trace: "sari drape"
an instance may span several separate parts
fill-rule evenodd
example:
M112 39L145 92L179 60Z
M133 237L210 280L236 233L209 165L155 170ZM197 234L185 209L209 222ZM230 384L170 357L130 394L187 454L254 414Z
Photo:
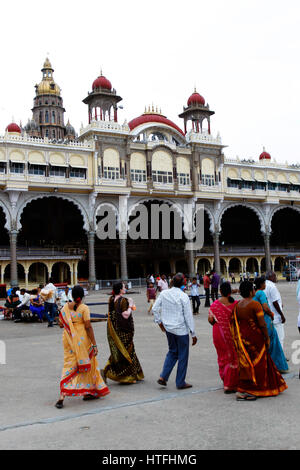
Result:
M104 382L101 376L96 357L94 356L91 341L87 335L84 322L90 320L90 315L88 307L82 303L77 309L76 312L69 309L68 304L66 304L60 313L59 317L64 327L63 337L64 357L64 363L60 385L61 393L67 396L76 396L93 395L98 397L107 395L110 391Z
M275 396L284 391L288 387L273 362L270 355L267 350L262 332L259 326L257 318L264 315L260 304L255 301L251 301L243 311L248 313L248 317L238 318L239 305L235 306L231 323L231 331L237 353L239 368L239 377L237 391L243 393L248 393L255 396L262 397Z
M132 383L138 380L142 380L144 376L141 366L136 354L133 341L134 333L134 325L132 315L127 319L122 316L122 312L128 309L128 302L126 298L120 297L115 303L112 297L109 302L109 311L107 325L107 336L111 354L104 369L104 373L107 378L122 383Z
M210 310L216 322L213 326L213 341L217 352L220 377L224 384L225 389L235 390L238 382L238 361L236 352L230 329L230 322L233 310L237 302L237 301L227 306L223 305L218 299L211 305Z

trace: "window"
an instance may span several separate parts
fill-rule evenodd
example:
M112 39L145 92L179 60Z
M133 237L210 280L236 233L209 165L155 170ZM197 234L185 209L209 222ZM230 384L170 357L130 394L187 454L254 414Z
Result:
M250 181L243 180L242 183L241 187L244 189L248 189L252 190L253 188L253 183Z
M11 173L21 174L24 173L24 165L23 163L11 162L11 166L10 169Z
M240 188L241 184L241 181L239 180L235 180L228 178L227 181L227 186L231 188Z
M48 123L49 123L49 113L47 110L45 113L45 122Z
M209 186L214 186L216 184L215 177L214 175L202 175L201 183L204 185Z
M131 180L137 182L146 182L146 172L145 170L131 169Z
M56 112L52 111L52 122L54 125L55 121L55 113Z
M106 167L105 165L104 170L104 178L107 179L115 180L116 179L120 179L120 171L119 167Z
M86 178L86 169L82 168L72 168L71 166L70 171L70 177L79 178Z
M255 184L255 189L262 190L266 190L266 182L262 182L256 181Z
M54 166L50 166L50 176L66 177L66 168L64 167Z
M173 183L173 179L172 172L168 172L164 171L153 170L152 173L152 178L154 182L165 183L169 183L169 184Z
M277 190L277 183L269 182L268 183L268 190Z
M46 129L45 136L48 137L49 137L49 131L50 130Z
M40 175L45 176L45 166L41 165L29 164L29 168L28 173L31 175Z
M56 136L55 131L56 130L52 130L52 137L54 140Z
M181 185L190 185L190 175L187 173L178 173L178 178L180 186Z
M0 173L6 173L6 163L2 162L0 162Z
M42 112L40 112L39 115L39 123L40 123L44 122L42 120Z

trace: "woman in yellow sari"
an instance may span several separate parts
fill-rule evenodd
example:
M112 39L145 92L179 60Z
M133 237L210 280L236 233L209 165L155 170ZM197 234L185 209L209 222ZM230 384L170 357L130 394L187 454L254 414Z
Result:
M63 336L64 358L64 363L60 385L60 397L55 406L62 409L65 396L83 396L84 400L96 399L111 392L102 379L96 358L98 351L93 330L90 321L90 315L89 308L82 301L84 294L82 286L75 286L72 290L72 296L75 302L68 302L61 311L59 317L59 325L64 329Z

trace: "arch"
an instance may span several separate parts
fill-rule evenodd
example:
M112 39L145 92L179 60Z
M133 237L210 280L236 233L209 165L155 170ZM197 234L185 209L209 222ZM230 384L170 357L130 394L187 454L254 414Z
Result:
M255 206L251 204L247 204L242 202L238 202L236 203L230 203L223 208L219 216L218 222L219 230L221 230L221 227L222 219L226 211L230 209L235 207L242 206L247 208L253 210L258 217L260 223L261 231L261 232L265 234L267 225L264 219L263 213Z
M155 150L155 151L152 156L152 171L163 171L172 172L173 175L173 159L171 154L165 150Z
M112 148L108 148L104 150L103 155L103 167L119 167L120 157L119 153L116 149Z
M18 282L21 283L25 283L25 269L24 265L20 262L18 262L17 265L17 274ZM9 284L10 283L11 273L11 263L7 263L4 269L4 279L5 283Z
M234 258L230 258L228 265L228 272L232 273L237 274L239 275L242 270L242 263L240 259L236 257L232 257Z
M257 272L258 274L259 270L259 264L258 260L254 257L249 257L246 262L246 271L252 273Z
M67 166L67 165L64 153L59 153L51 152L49 157L49 161L50 165L57 166Z
M42 152L34 151L30 151L28 155L28 162L32 164L37 164L37 163L41 164L46 165L45 157L43 153Z
M227 177L231 179L239 179L238 171L235 169L231 168L227 170Z
M184 214L183 209L180 204L169 199L161 199L158 197L154 197L150 198L143 198L139 200L132 204L133 205L129 208L128 206L128 221L135 209L141 204L152 201L158 201L162 203L166 203L171 205L174 209L180 216L183 220Z
M204 257L197 260L197 272L201 274L205 274L207 272L211 270L212 266L211 260L208 258Z
M130 169L134 169L147 171L146 170L146 157L143 153L139 152L133 152L130 157Z
M13 162L19 162L24 163L25 161L25 155L22 151L14 149L12 149L9 154L9 160Z
M300 214L300 207L292 205L281 205L283 206L278 206L273 209L270 214L269 224L271 229L272 220L276 212L277 212L284 209L290 209L294 210Z
M201 162L201 170L203 175L214 175L215 173L215 165L213 160L209 158L204 158Z
M285 260L283 256L279 256L275 258L274 265L274 271L282 273L285 264Z
M220 260L220 266L221 272L223 275L227 275L227 264L225 259L221 257Z
M37 262L32 262L28 267L28 282L34 282L38 284L42 283L46 283L48 278L48 267L45 262L39 261L35 261ZM35 272L33 275L32 271L34 270L34 265L35 267ZM43 267L44 269L41 268ZM41 271L43 270L44 272Z
M213 234L215 231L215 222L213 213L208 207L204 205L204 210L207 214L209 218L210 224L209 231ZM200 210L200 208L196 209L195 214Z
M12 228L12 217L10 211L6 205L6 204L1 198L0 201L0 207L3 211L5 216L6 222L4 226L8 231Z
M67 282L69 284L71 283L72 269L71 265L68 262L64 261L58 261L52 264L51 270L50 277L54 278L55 283Z
M188 158L179 156L181 157L177 157L176 161L177 173L185 173L190 174L190 162Z
M119 226L119 211L117 207L112 203L111 202L101 201L103 202L99 202L99 204L95 207L94 214L93 218L94 226L97 227L97 218L100 207L105 206L110 209L115 213L116 219L116 223L117 229Z
M54 197L69 201L75 205L79 210L82 216L83 220L83 230L89 231L90 227L89 219L86 210L82 204L74 198L70 196L62 195L58 195L54 193L42 193L36 196L29 196L21 205L18 210L16 219L17 223L17 228L19 231L22 227L21 222L21 218L23 211L27 205L31 203L32 201L45 198Z

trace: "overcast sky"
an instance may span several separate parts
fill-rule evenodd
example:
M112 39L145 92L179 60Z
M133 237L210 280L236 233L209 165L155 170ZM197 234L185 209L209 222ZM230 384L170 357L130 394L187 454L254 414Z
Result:
M87 124L87 106L82 103L101 69L123 99L119 121L130 120L142 114L145 106L153 103L162 109L162 113L182 127L184 123L178 117L195 86L216 113L212 118L212 134L220 133L224 144L229 145L225 151L226 157L258 158L264 146L278 162L296 162L300 158L299 141L300 0L150 0L107 0L65 1L53 0L49 2L15 0L1 4L1 23L0 34L1 56L0 134L4 133L5 127L13 118L24 125L31 116L35 84L41 81L41 69L47 54L54 69L54 78L61 88L66 111L65 123L69 117L78 132L81 122Z

